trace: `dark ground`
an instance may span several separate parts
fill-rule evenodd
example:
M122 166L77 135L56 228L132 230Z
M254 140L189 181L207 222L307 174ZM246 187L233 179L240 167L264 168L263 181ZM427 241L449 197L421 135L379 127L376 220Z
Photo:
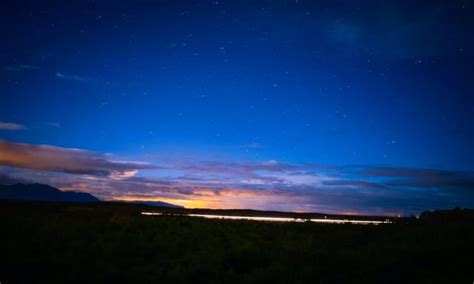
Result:
M249 221L212 220L178 216L141 216L139 212L148 208L140 205L99 203L86 204L0 201L0 280L2 284L19 283L261 283L474 283L474 214L472 210L457 210L425 214L419 219L400 219L396 224L374 225L347 225L304 223L269 223Z

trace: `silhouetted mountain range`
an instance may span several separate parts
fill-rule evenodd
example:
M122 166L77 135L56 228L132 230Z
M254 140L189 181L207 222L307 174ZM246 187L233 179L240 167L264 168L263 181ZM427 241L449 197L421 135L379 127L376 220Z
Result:
M62 202L99 202L100 200L89 193L85 193L76 191L62 191L58 189L48 185L35 183L33 184L28 184L18 183L11 185L0 185L0 199L21 200L51 201Z
M43 201L60 202L100 202L100 200L91 194L78 191L62 191L49 185L36 183L32 184L17 183L12 185L0 185L0 199L17 200ZM143 201L135 200L133 201L119 201L125 203L129 203L140 204L149 206L173 208L185 208L181 206L159 201Z

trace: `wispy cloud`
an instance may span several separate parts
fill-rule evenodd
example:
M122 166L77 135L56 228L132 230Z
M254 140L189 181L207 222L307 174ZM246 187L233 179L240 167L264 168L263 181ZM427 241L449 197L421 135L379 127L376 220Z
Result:
M0 130L8 130L12 131L19 130L23 130L27 128L24 125L16 123L8 122L0 122Z
M78 81L86 81L89 80L85 77L79 76L78 75L66 74L57 72L56 75L56 77L63 80Z
M56 128L60 128L61 127L61 123L57 122L45 122L44 124L48 126Z
M377 166L350 166L342 168L340 173L363 176L381 185L393 187L416 188L455 188L461 190L474 190L474 171L455 171L434 169L418 168L391 167Z
M19 72L28 71L39 70L40 68L39 66L24 64L20 64L18 65L13 65L3 66L3 70L11 72ZM56 72L54 77L61 79L61 80L76 81L89 81L89 78L81 76L74 74L68 74L60 72Z
M30 65L22 64L20 65L19 66L19 67L25 70L33 70L40 69L40 67L38 66Z
M38 66L23 64L19 64L21 65L8 66L4 66L3 69L7 71L16 72L18 72L30 70L36 70L41 68Z

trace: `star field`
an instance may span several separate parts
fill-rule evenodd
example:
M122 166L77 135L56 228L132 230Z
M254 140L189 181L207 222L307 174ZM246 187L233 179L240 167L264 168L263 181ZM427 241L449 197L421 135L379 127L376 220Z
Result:
M468 1L135 1L70 1L63 3L48 1L4 1L0 5L3 38L0 51L0 173L4 179L50 183L65 190L77 189L93 193L103 199L148 199L169 201L193 207L237 208L340 212L412 213L435 208L474 205L473 187L474 156L472 149L474 142L473 65L472 4ZM40 159L50 159L50 164L41 163ZM96 165L97 158L105 163Z

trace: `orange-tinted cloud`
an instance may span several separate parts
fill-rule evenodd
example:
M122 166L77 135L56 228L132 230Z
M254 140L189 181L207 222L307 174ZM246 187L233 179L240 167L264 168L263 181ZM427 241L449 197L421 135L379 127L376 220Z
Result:
M130 176L138 169L156 168L148 164L132 162L113 161L110 156L95 152L77 149L56 147L47 145L40 145L17 143L0 140L0 166L5 166L22 168L43 171L57 172L75 174L81 174L97 176L111 176L119 178Z

